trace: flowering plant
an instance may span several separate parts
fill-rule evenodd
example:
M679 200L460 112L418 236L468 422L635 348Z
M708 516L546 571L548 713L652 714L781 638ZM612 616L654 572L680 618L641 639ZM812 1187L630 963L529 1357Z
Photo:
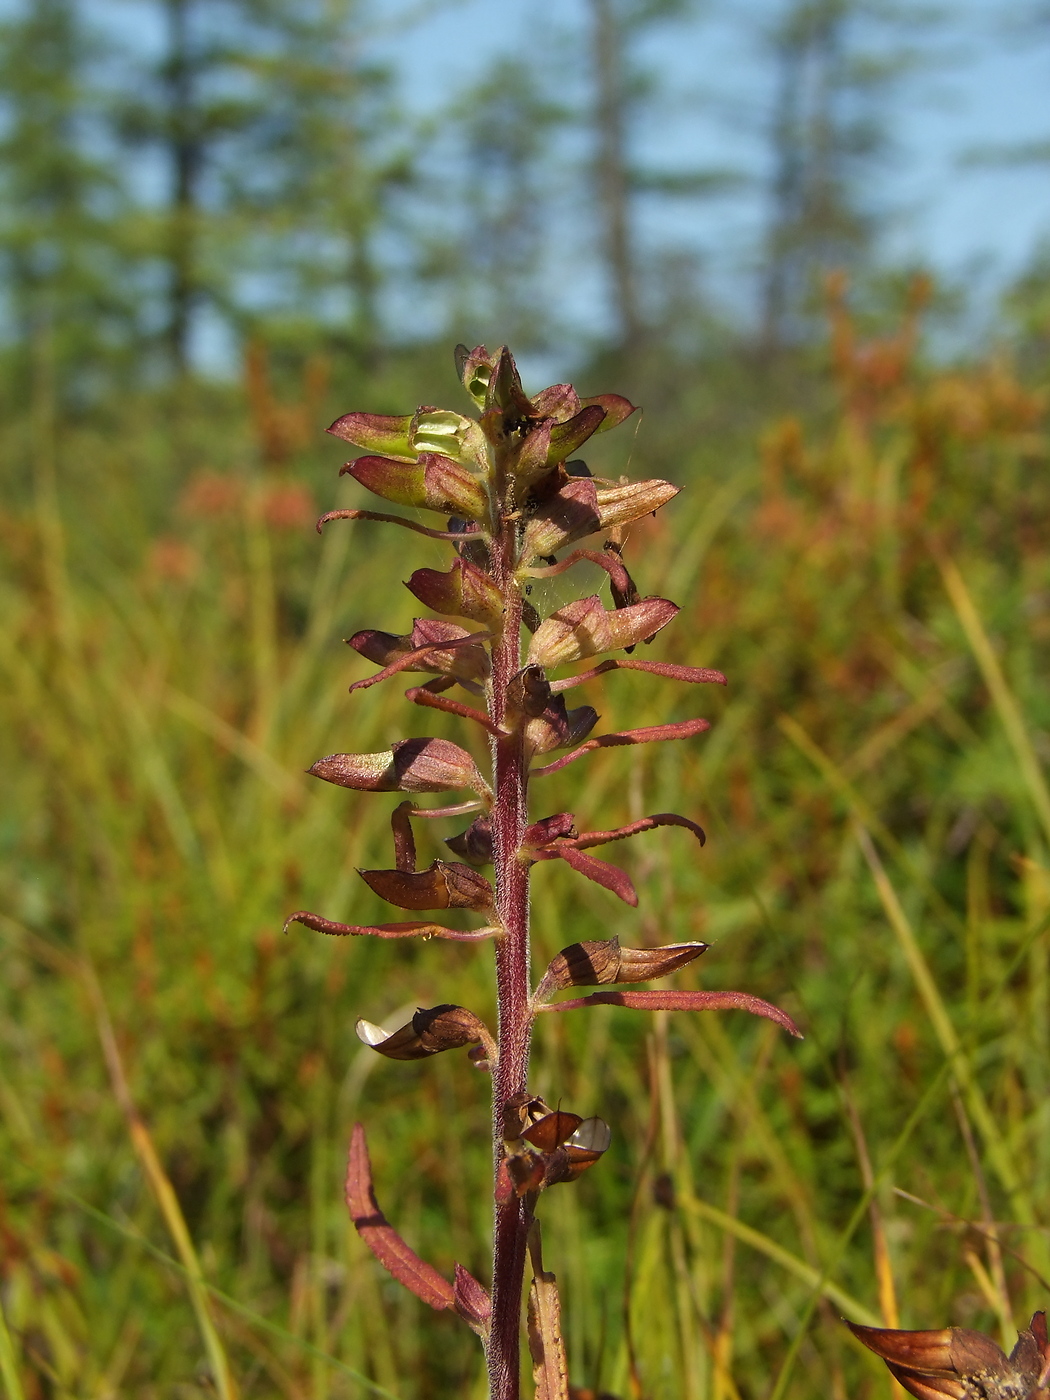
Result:
M726 683L719 671L635 658L636 645L651 641L680 611L668 599L641 596L621 557L628 527L678 494L667 482L597 479L574 454L594 435L617 427L636 411L626 399L611 394L582 398L566 383L526 396L510 351L457 347L457 366L478 417L427 407L402 416L347 413L328 430L366 453L342 469L386 502L448 517L440 530L399 515L360 509L332 511L317 523L347 518L389 523L450 544L454 557L449 570L417 569L406 586L439 619L418 618L408 636L363 629L348 641L380 670L350 688L362 689L406 672L433 677L405 692L410 702L461 717L485 733L491 763L487 777L467 750L442 738L405 739L378 753L333 754L313 764L313 775L352 790L410 794L392 812L394 868L360 872L371 889L412 918L373 926L340 923L305 910L288 919L332 935L437 938L490 942L495 952L498 1020L495 1035L476 1013L450 1003L420 1010L392 1035L362 1019L357 1033L374 1051L394 1059L419 1059L461 1047L492 1080L495 1223L491 1291L458 1264L451 1282L417 1256L384 1217L375 1199L363 1127L353 1129L346 1186L352 1221L378 1260L425 1303L460 1315L484 1341L492 1400L516 1400L519 1394L519 1340L525 1259L532 1254L528 1328L537 1396L557 1400L570 1396L554 1276L543 1269L536 1212L542 1191L573 1180L600 1160L612 1136L604 1120L552 1108L529 1090L529 1045L537 1016L606 1004L643 1010L746 1009L799 1034L783 1011L748 994L727 991L619 990L620 985L663 978L707 951L700 941L634 950L613 939L576 943L558 953L534 988L530 972L529 881L534 864L557 859L634 906L638 897L626 872L591 853L594 849L660 827L679 826L703 845L705 833L688 817L660 812L611 830L578 830L574 814L563 812L532 820L528 808L529 783L602 748L690 738L710 727L703 717L589 737L600 718L588 704L568 709L565 693L602 674L628 668L680 683ZM540 617L527 597L533 580L560 575L585 559L607 574L612 607L591 594ZM414 820L470 815L468 827L446 843L456 857L417 870ZM431 912L454 909L476 912L482 924L466 931L434 922ZM452 790L470 794L452 805L421 808L414 796ZM556 679L552 671L611 652L622 654ZM557 1001L560 991L593 987L601 989ZM479 703L469 704L448 694L457 688Z

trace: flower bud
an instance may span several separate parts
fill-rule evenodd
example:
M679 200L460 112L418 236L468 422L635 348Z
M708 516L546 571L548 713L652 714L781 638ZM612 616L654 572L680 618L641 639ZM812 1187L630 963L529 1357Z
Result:
M460 558L455 561L448 573L426 568L415 570L405 585L422 603L438 612L469 618L488 626L496 625L502 617L503 604L500 592L490 577L466 559Z
M312 775L341 786L362 791L435 792L467 787L486 794L488 789L469 754L452 742L435 738L417 738L396 742L389 750L367 754L335 754L319 760L308 771Z
M677 605L665 599L650 598L628 607L611 611L605 609L596 594L558 609L544 621L533 637L528 656L529 662L546 668L562 665L610 650L624 648L651 638L679 612Z
M570 986L594 986L645 981L666 976L693 961L707 950L708 945L701 942L668 945L646 949L621 948L617 937L611 939L576 943L560 951L550 963L535 995L537 1000L543 1000Z
M341 417L326 430L330 434L338 437L368 451L388 456L395 456L413 460L415 455L411 445L411 433L412 415L391 416L357 412L352 412Z
M484 407L493 367L498 356L490 355L485 346L481 345L471 350L460 343L455 350L456 365L465 390L479 407Z
M435 453L422 453L414 463L378 456L361 457L343 467L340 474L349 475L375 494L398 505L435 511L445 515L456 515L474 521L484 520L488 512L488 502L482 479L448 457Z
M545 389L531 399L532 410L539 418L550 418L559 423L565 423L576 415L582 407L581 400L571 384L556 384Z
M492 1044L492 1039L485 1025L475 1014L460 1006L445 1004L429 1009L420 1008L407 1025L392 1033L363 1019L356 1021L356 1033L362 1042L389 1058L403 1060L423 1059L435 1054L469 1045Z
M411 446L416 454L437 453L482 476L488 475L489 466L486 442L480 426L476 420L454 412L423 406L418 409L411 422Z
M488 881L464 864L435 860L426 871L382 870L362 870L358 872L373 891L386 901L400 908L418 910L461 908L479 911L491 909L493 893Z

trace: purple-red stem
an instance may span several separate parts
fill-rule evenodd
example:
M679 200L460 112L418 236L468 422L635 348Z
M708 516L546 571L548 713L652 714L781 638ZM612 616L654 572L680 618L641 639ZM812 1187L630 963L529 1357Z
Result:
M530 1007L528 867L519 857L527 819L527 768L520 729L516 732L492 739L494 800L491 817L497 917L503 930L496 943L498 1022L498 1060L493 1073L493 1172L497 1173L504 1154L503 1109L509 1098L526 1090L532 1017ZM525 1201L513 1195L495 1205L492 1312L487 1354L491 1400L518 1400L520 1385L520 1317L529 1217ZM522 598L513 573L517 562L514 525L506 522L492 541L492 575L504 599L503 626L492 647L490 717L500 727L506 715L509 683L521 666Z

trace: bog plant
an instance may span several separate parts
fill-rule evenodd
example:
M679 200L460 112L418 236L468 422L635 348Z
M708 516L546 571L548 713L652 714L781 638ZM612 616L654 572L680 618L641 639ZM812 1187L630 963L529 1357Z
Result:
M368 629L351 636L349 645L381 669L350 688L361 689L409 672L433 677L405 691L410 702L462 718L486 737L490 762L485 774L466 749L443 738L407 738L378 753L339 753L320 759L310 770L316 777L356 791L409 794L392 812L394 867L360 872L371 890L412 917L374 926L341 923L305 910L288 919L330 935L453 939L491 945L496 963L497 1019L495 1033L475 1011L451 1004L419 1009L408 1024L390 1033L362 1018L356 1029L366 1045L392 1059L412 1060L462 1048L492 1084L494 1237L491 1290L458 1264L451 1282L416 1255L384 1217L375 1199L363 1126L353 1129L346 1188L353 1223L382 1266L426 1304L458 1313L483 1340L493 1400L519 1396L521 1309L526 1257L532 1257L527 1329L538 1396L554 1400L570 1395L555 1280L542 1266L537 1210L543 1191L574 1180L601 1160L612 1139L606 1122L546 1103L529 1089L529 1053L534 1024L541 1016L605 1004L650 1011L742 1008L799 1033L784 1012L744 992L621 990L619 986L664 978L706 952L703 942L628 949L611 939L574 943L557 954L534 986L530 965L529 886L533 865L557 859L634 907L638 895L624 871L592 854L593 849L661 827L676 826L703 845L704 831L689 817L660 812L611 830L580 829L573 813L530 814L530 783L606 747L689 739L710 727L701 717L590 737L600 718L589 704L568 708L566 693L612 670L632 669L672 683L726 683L720 672L634 657L635 647L652 641L680 610L669 599L641 596L621 557L629 526L672 500L678 489L664 480L613 481L595 477L575 454L594 435L620 426L636 409L617 394L582 398L566 383L526 396L510 351L457 348L457 366L478 417L427 407L399 417L350 412L328 430L366 452L342 470L387 502L447 517L443 530L370 509L336 510L321 518L386 522L447 543L454 557L448 571L420 567L406 582L413 595L440 618L418 618L408 636ZM607 574L611 606L589 594L541 618L528 597L534 580L562 574L586 560ZM446 843L457 858L417 868L413 821L463 815L470 824ZM481 926L467 931L434 921L431 910L475 913ZM451 791L468 795L451 805L420 807L415 796ZM611 652L622 653L565 677L553 673ZM593 987L601 989L556 1001L558 993ZM476 703L452 698L456 687Z

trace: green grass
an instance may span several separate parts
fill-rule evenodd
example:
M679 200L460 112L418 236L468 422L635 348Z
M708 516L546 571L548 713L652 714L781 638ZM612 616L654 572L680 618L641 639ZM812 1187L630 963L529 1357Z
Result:
M839 406L799 434L788 424L722 459L711 441L664 461L647 458L644 426L631 448L633 473L669 474L688 490L627 546L640 590L675 597L684 611L649 654L725 670L727 692L613 674L586 688L607 729L707 714L713 731L697 741L599 753L534 786L534 811L574 810L589 828L678 809L707 828L703 853L676 830L655 831L616 854L640 887L637 913L565 869L541 865L533 883L537 962L573 940L617 934L628 944L704 937L713 947L679 984L742 988L783 1004L807 1031L802 1044L743 1014L652 1016L609 1008L543 1019L536 1038L535 1090L613 1124L613 1146L596 1170L542 1200L546 1264L559 1275L574 1383L650 1400L889 1396L889 1377L849 1337L838 1316L916 1326L1016 1327L1050 1294L1050 823L1043 772L1050 742L1047 440L1039 403L996 366L954 376L905 371L880 388L858 358L838 379ZM339 642L362 625L406 631L413 610L398 581L443 551L372 525L333 526L319 542L287 488L307 484L323 508L354 500L327 446L265 470L237 403L201 397L177 441L154 405L130 405L106 427L50 426L46 402L6 447L26 483L0 522L9 563L0 594L3 760L0 1040L0 1384L12 1398L209 1395L228 1366L227 1395L293 1398L483 1396L477 1341L452 1317L434 1315L384 1276L349 1227L340 1189L353 1119L367 1123L381 1205L418 1250L447 1273L456 1259L486 1277L488 1087L461 1055L413 1065L381 1060L356 1042L352 1023L447 1000L492 1014L489 955L464 946L331 940L280 924L295 907L365 922L383 912L354 869L388 863L390 797L344 793L303 776L322 753L379 748L406 734L463 735L448 718L405 705L395 682L347 697L346 685L370 669ZM457 824L436 822L419 843L426 859ZM576 588L562 577L536 593L542 608Z

